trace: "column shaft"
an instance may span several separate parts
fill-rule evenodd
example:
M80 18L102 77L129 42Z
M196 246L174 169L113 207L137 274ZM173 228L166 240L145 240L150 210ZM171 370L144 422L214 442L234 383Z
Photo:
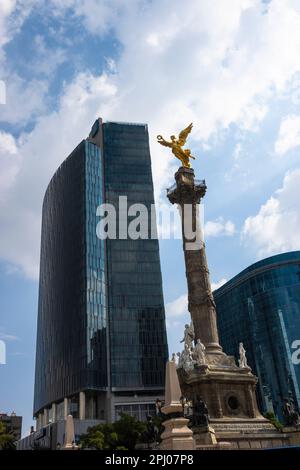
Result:
M64 419L66 419L68 415L68 398L64 398Z
M194 171L189 168L181 167L175 175L176 187L172 188L168 191L168 197L171 203L175 203L179 205L182 222L182 231L183 247L185 260L188 291L188 308L193 322L195 333L195 340L199 339L204 343L208 353L218 353L222 352L218 335L215 304L212 293L208 267L198 211L201 198L205 195L206 187L205 182L195 182Z
M57 407L56 403L52 403L52 422L56 422L57 418L57 414L56 405Z
M86 416L85 409L86 407L85 392L84 393L83 391L79 393L79 418L80 420L84 420Z

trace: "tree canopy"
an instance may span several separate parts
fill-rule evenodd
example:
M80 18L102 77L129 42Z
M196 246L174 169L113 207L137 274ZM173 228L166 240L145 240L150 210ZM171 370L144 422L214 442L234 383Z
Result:
M4 423L0 421L0 450L15 450L15 442L14 444L15 439L13 435L7 432L7 431L6 427Z
M89 428L87 434L81 436L80 444L83 449L90 448L88 449L105 450L103 449L112 450L133 450L142 437L146 430L146 424L138 420L134 417L121 412L119 420L113 423L96 425L96 426Z

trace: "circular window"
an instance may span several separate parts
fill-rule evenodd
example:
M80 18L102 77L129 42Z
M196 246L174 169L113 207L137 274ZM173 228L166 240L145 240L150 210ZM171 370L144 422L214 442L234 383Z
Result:
M239 406L239 402L236 396L230 396L228 399L228 405L231 410L237 410Z

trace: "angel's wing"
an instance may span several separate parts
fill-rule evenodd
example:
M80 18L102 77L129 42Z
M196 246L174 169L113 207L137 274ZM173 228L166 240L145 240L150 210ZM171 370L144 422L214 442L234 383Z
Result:
M168 147L172 148L172 142L169 142L164 139L161 135L158 135L157 137L157 141L162 145L166 147Z
M190 132L191 132L193 126L192 122L190 125L185 128L185 129L181 131L178 138L178 142L180 146L183 146L186 142L187 137Z

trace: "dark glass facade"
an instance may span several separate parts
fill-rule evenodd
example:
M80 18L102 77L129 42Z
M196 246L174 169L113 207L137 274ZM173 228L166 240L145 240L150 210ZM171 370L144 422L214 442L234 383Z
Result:
M238 356L239 342L243 342L247 353L248 362L259 379L259 383L257 388L259 405L262 411L273 410L281 420L284 398L292 397L296 405L300 406L300 365L292 358L296 350L294 341L300 340L300 251L295 251L278 255L265 259L250 266L213 293L217 307L217 318L221 344L227 354Z
M159 257L158 240L144 239L119 239L107 241L108 304L110 327L111 361L111 386L115 389L160 387L164 387L164 372L167 355L162 284ZM148 209L148 224L150 236L150 224L151 204L154 204L151 164L148 141L147 126L126 125L115 123L107 123L103 125L105 173L106 200L118 208L119 196L126 196L128 205L143 203ZM135 216L127 218L129 224Z
M34 411L35 416L42 410L56 403L56 419L64 414L64 398L68 398L69 411L76 417L79 412L79 392L86 391L87 397L98 392L110 395L116 393L157 393L163 391L165 364L167 357L167 346L158 241L149 239L130 240L126 239L102 240L97 237L96 228L100 218L96 216L97 207L104 202L114 204L118 215L118 196L127 196L128 207L135 202L150 206L153 202L153 188L147 126L115 123L102 123L98 119L93 127L89 138L81 142L55 173L47 189L43 205L36 363ZM103 418L103 408L95 413L90 411L90 417Z

